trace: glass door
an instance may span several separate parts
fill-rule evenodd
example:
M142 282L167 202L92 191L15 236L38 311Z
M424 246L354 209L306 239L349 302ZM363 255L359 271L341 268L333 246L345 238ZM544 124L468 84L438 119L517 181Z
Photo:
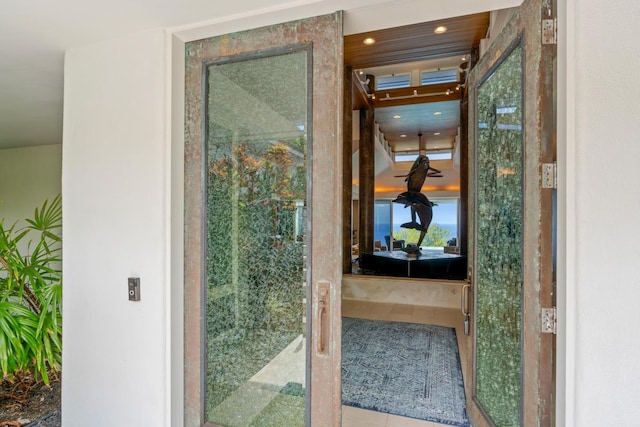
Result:
M468 404L470 418L476 426L553 426L553 381L555 336L542 330L543 310L553 308L553 265L552 256L553 186L543 185L542 171L554 161L553 61L555 54L553 35L541 31L554 25L552 1L525 0L469 74L470 198L469 218L472 229L469 250L472 266L471 283L474 297L473 318L473 367L471 392Z
M341 209L337 195L341 188L338 114L342 91L339 68L342 62L341 13L191 42L186 45L186 205L185 374L186 426L271 426L340 425L340 320L341 254L331 248L339 248Z
M523 204L522 65L522 48L519 43L478 90L477 105L476 196L476 249L475 266L476 302L475 395L497 426L520 426L522 350Z

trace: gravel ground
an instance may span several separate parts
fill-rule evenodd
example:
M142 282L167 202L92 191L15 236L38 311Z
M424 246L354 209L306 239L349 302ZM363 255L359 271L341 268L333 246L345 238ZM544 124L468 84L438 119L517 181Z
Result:
M61 414L58 412L54 412L47 415L35 421L25 425L24 427L61 427Z
M40 382L33 383L31 379L27 379L11 382L7 380L0 383L0 427L20 425L22 427L60 427L61 399L61 382L56 379L47 386Z

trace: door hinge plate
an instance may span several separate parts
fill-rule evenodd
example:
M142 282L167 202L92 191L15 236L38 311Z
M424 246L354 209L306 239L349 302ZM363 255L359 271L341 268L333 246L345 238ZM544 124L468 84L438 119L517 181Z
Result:
M557 45L557 18L550 18L548 19L542 19L542 45Z
M542 188L557 188L557 166L556 161L552 163L542 163Z
M542 308L541 313L541 332L551 334L557 334L557 310L555 306L550 308Z

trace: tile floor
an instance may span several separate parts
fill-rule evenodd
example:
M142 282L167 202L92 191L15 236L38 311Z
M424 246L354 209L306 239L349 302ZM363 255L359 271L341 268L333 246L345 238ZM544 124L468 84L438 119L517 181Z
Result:
M420 306L396 304L378 303L348 300L343 300L342 305L342 312L344 316L378 320L384 320L431 324L452 327L456 328L461 360L465 360L467 355L467 342L465 338L463 329L464 325L461 310L454 309ZM432 422L419 420L346 406L342 406L342 427L442 427L447 425Z

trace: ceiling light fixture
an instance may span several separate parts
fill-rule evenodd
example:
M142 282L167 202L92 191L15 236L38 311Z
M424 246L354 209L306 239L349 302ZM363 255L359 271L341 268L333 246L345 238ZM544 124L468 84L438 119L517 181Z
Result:
M363 42L365 45L370 46L374 44L375 44L376 40L375 39L371 37L368 37L364 39Z
M418 142L418 146L419 154L422 155L426 155L427 148L426 145L427 145L426 140L423 144L422 138L423 134L421 132L417 134L419 139Z
M394 115L393 117L394 119L398 119L402 117L399 115Z
M439 26L435 28L434 33L438 34L442 34L446 32L447 31L447 27L445 26Z
M440 132L435 132L434 135L437 136L441 134Z
M434 112L434 115L438 116L442 114L443 113L439 111L435 111L437 112Z
M402 138L406 138L406 134L401 134L400 137Z

